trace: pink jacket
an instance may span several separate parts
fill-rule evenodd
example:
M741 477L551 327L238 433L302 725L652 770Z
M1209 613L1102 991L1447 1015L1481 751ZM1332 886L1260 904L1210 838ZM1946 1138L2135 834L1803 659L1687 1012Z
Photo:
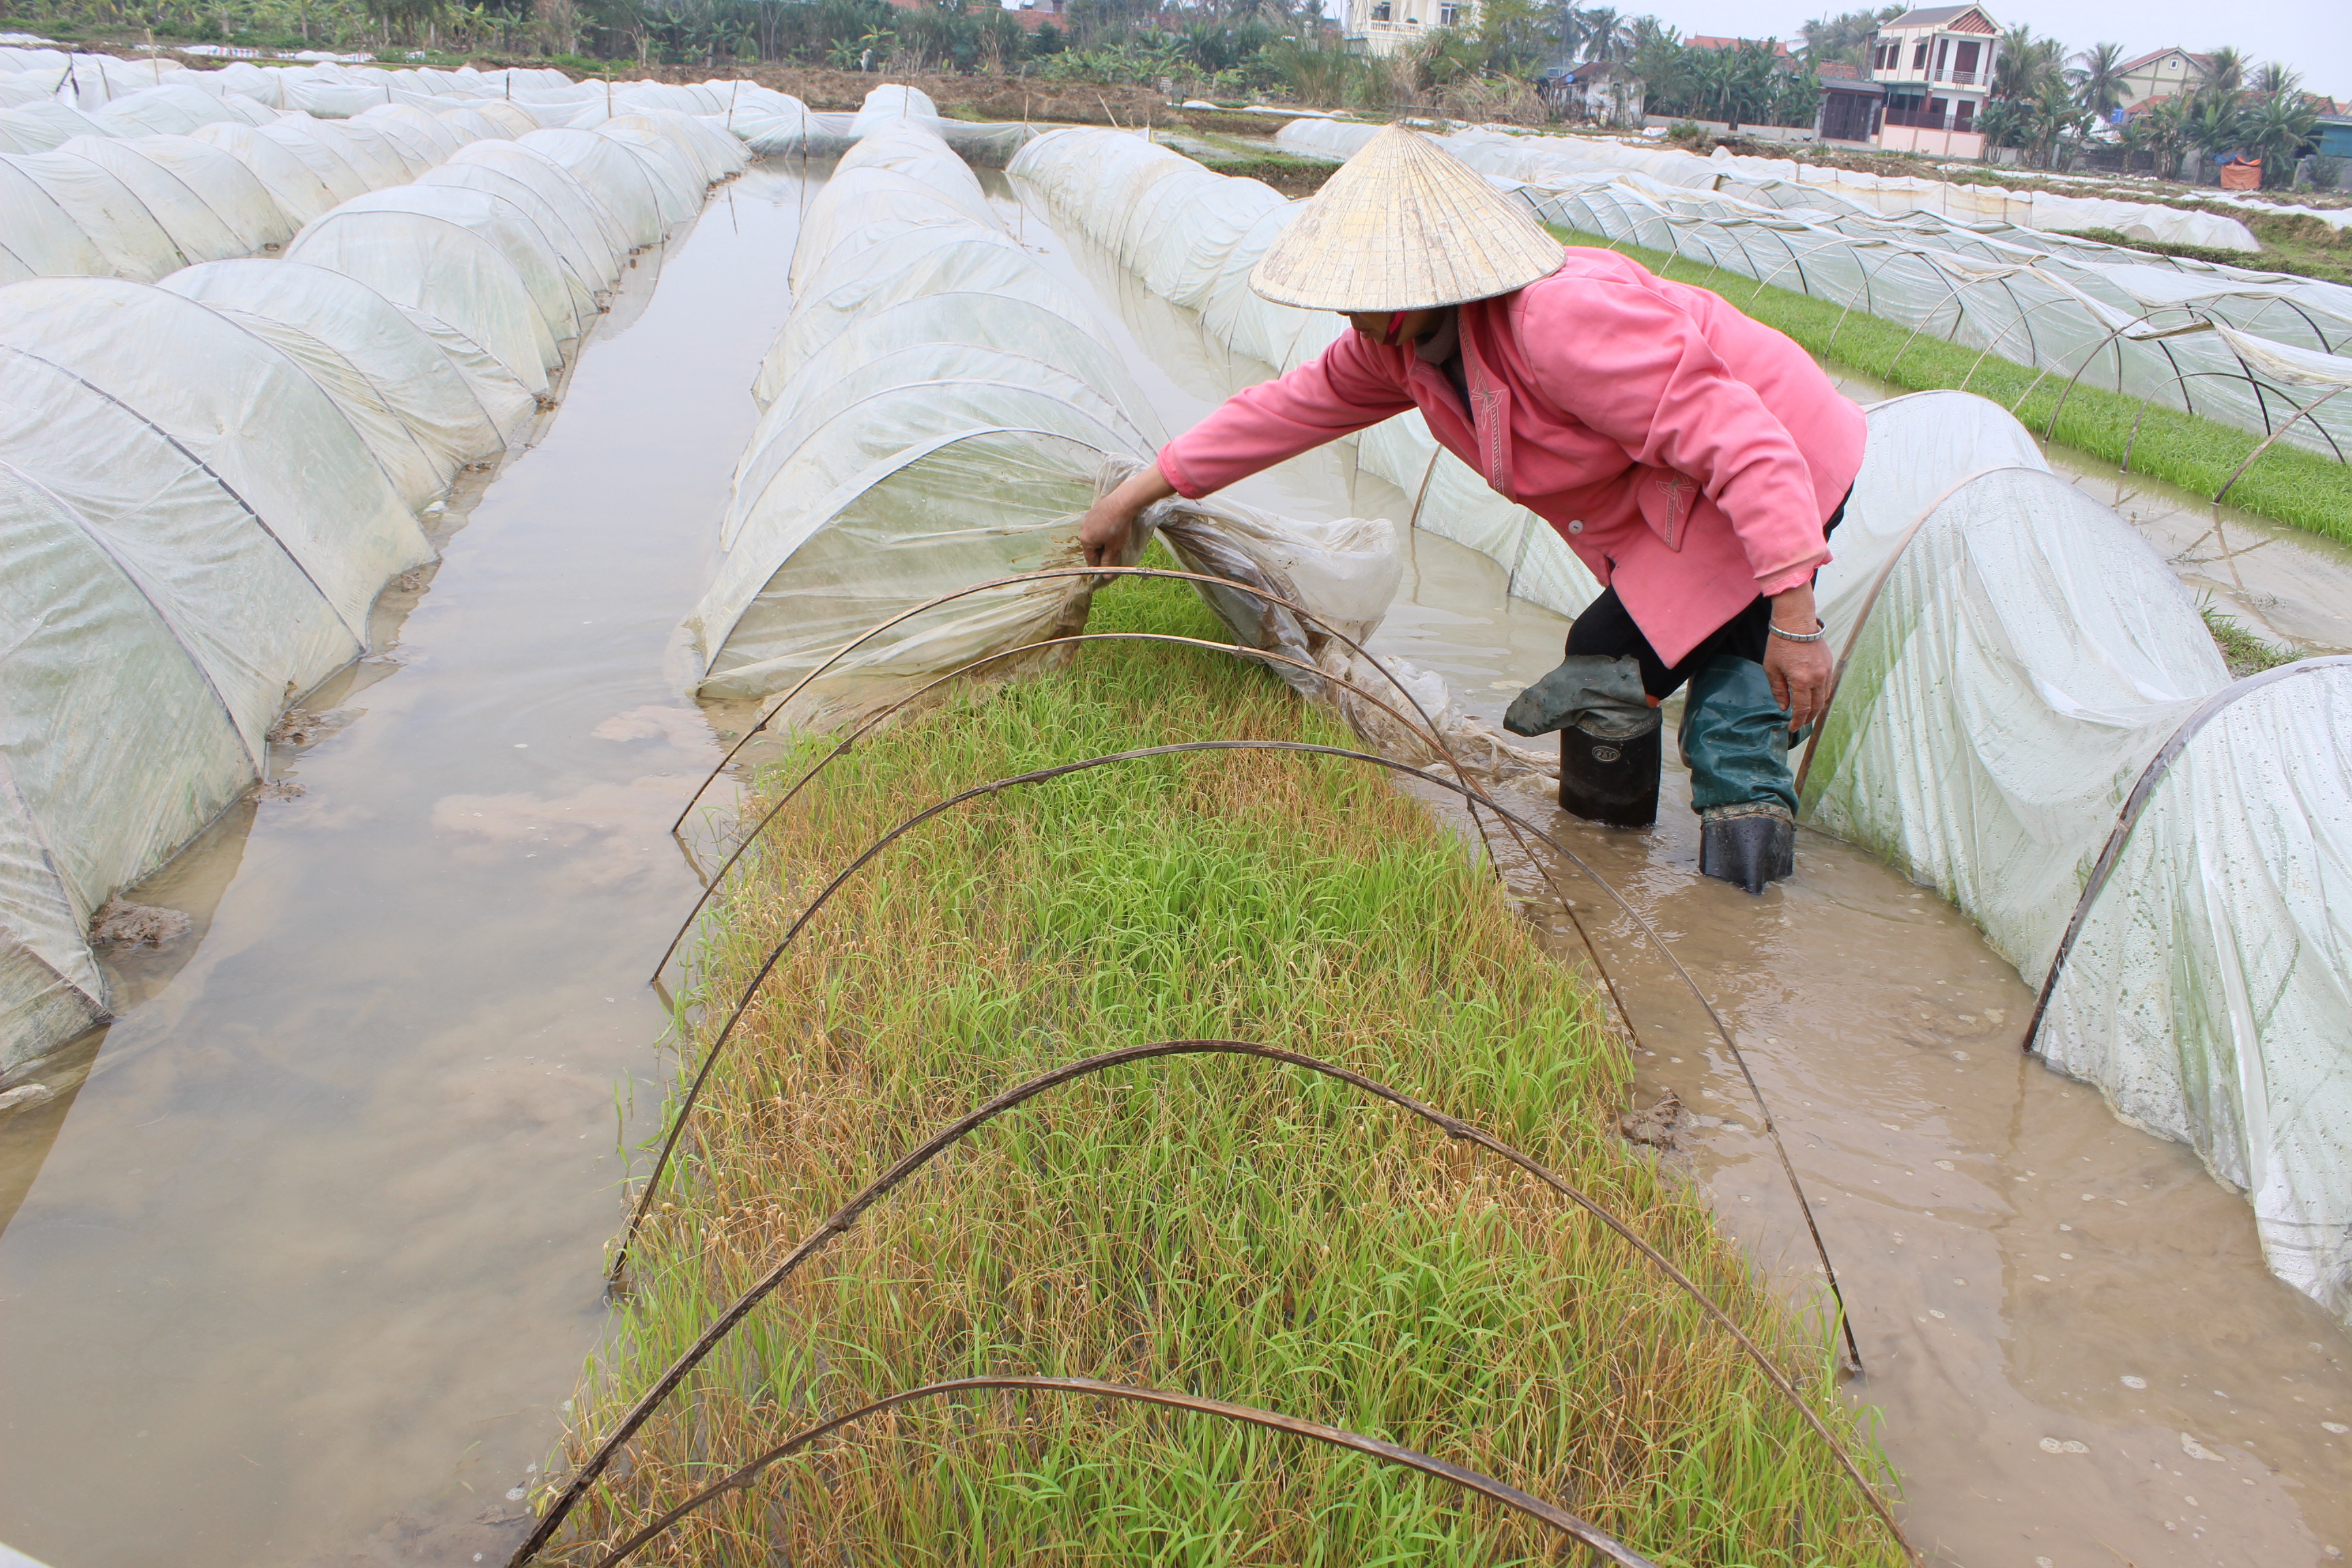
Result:
M1672 665L1756 597L1797 586L1829 558L1822 526L1850 487L1863 458L1865 420L1800 346L1709 292L1660 279L1610 251L1570 247L1562 271L1515 292L1460 307L1461 342L1471 406L1465 410L1439 367L1349 331L1317 360L1236 395L1161 451L1158 466L1179 492L1194 499L1318 446L1418 406L1434 437L1507 496L1549 521L1601 584L1613 586L1661 658Z

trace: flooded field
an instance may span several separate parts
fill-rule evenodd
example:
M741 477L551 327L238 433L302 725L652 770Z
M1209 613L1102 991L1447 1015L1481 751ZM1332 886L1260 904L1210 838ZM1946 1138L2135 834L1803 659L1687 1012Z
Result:
M723 187L695 227L640 259L531 445L450 505L438 574L380 608L375 653L310 704L333 715L278 772L302 791L240 808L135 897L194 915L193 936L124 970L124 1018L50 1074L65 1093L0 1129L0 1539L65 1567L495 1562L517 1537L518 1503L604 1325L600 1264L620 1216L621 1150L644 1133L667 1072L665 1006L643 978L699 887L666 827L717 752L709 718L679 696L687 672L676 626L708 583L730 467L754 424L746 387L788 307L784 273L809 184L774 164ZM1723 1010L1773 1104L1842 1275L1867 1368L1848 1393L1880 1412L1915 1537L1944 1563L2062 1567L2325 1563L2352 1546L2352 1347L2325 1315L2263 1269L2249 1213L2182 1149L2140 1133L2017 1049L2032 994L1958 913L1853 848L1805 833L1797 880L1758 900L1699 876L1685 785L1672 763L1658 829L1612 833L1527 804L1644 910ZM1730 1226L1801 1292L1814 1289L1798 1218L1732 1061L1631 927L1560 872L1624 988L1641 1041L1642 1101L1672 1089L1691 1110L1675 1152ZM2352 553L2137 487L2112 495L2195 584L2275 642L2311 652L2352 647ZM1487 717L1558 659L1565 622L1503 594L1500 569L1456 545L1411 535L1405 588L1374 646L1443 674ZM1208 343L1192 321L1076 246L991 176L1000 210L1027 245L1099 299L1134 374L1172 430L1265 372ZM1339 446L1238 486L1237 498L1307 518L1411 511ZM1512 867L1532 906L1549 898L1531 867Z
M200 923L100 1043L80 1090L7 1123L0 1145L21 1198L0 1245L0 1540L67 1568L469 1562L511 1540L509 1491L545 1457L603 1321L599 1266L619 1215L617 1147L654 1107L635 1088L663 1079L664 1009L642 979L698 886L665 830L717 752L703 717L681 698L677 624L706 584L732 460L754 423L748 383L789 301L783 279L804 191L794 172L770 168L722 186L694 227L638 259L531 446L451 509L444 560L426 589L384 605L375 654L311 705L340 712L331 734L278 761L302 795L240 811L135 896L191 911Z

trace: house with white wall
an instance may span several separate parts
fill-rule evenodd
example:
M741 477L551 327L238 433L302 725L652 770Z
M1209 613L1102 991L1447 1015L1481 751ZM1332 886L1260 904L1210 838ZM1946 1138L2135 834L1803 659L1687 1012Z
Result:
M2125 63L2120 71L2121 107L2129 114L2149 101L2196 91L2210 77L2211 56L2192 53L2176 46L2147 52Z
M1422 39L1434 27L1475 26L1478 9L1476 0L1348 0L1341 31L1349 49L1376 56L1385 56Z
M1870 79L1885 88L1885 98L1878 141L1883 148L1943 157L1982 158L1985 140L1979 127L1990 93L2000 47L1998 25L1980 5L1968 5L1913 9L1881 26L1872 45Z

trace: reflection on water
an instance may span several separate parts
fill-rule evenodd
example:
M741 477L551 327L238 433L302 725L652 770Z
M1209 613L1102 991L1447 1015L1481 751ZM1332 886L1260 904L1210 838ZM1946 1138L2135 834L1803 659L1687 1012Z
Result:
M1659 826L1633 833L1578 823L1530 791L1515 801L1597 867L1663 933L1725 1016L1770 1099L1839 1269L1868 1371L1847 1393L1881 1413L1880 1437L1906 1479L1907 1529L1942 1563L2089 1568L2320 1563L2352 1547L2352 1438L2327 1425L2352 1426L2352 1343L2321 1310L2263 1269L2247 1207L2207 1175L2190 1152L2119 1122L2093 1089L2053 1074L2018 1048L2033 995L1959 912L1861 851L1809 830L1801 835L1799 877L1759 899L1700 876L1686 775L1670 761ZM1800 1220L1737 1071L1698 1007L1602 896L1555 867L1622 986L1641 1039L1638 1100L1672 1089L1696 1114L1682 1163L1733 1231L1809 1301L1819 1289ZM1415 533L1403 593L1372 646L1444 672L1465 704L1489 718L1559 658L1564 621L1504 594L1505 573L1483 555ZM1118 322L1131 367L1174 431L1268 368L1235 359L1085 241L1055 237L1034 207L1022 219L1025 241L1099 297ZM1408 515L1408 498L1355 468L1344 445L1310 454L1235 489L1242 499L1301 516ZM1513 866L1512 880L1537 908L1550 896L1532 867ZM1581 953L1572 928L1553 920L1563 953ZM2314 602L2352 607L2349 592Z
M68 1568L494 1561L520 1510L507 1495L547 1453L581 1365L604 1326L599 1264L618 1216L619 1142L653 1110L666 1017L642 977L698 889L665 829L717 750L683 687L677 625L708 582L729 474L755 419L746 388L789 303L783 280L805 188L790 171L757 170L719 191L693 229L637 260L532 446L451 507L444 561L424 594L388 601L377 653L310 703L360 715L278 769L305 793L246 809L135 896L210 916L200 940L122 973L130 999L76 1094L0 1126L0 1200L13 1182L24 1198L0 1245L0 1540Z

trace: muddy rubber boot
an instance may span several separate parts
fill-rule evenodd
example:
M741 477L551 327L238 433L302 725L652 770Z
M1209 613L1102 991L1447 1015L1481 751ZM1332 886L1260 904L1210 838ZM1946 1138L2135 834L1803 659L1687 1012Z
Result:
M1661 716L1643 689L1639 662L1631 657L1573 655L1518 695L1504 716L1504 727L1513 733L1531 738L1558 729L1561 733L1560 805L1580 817L1612 826L1642 827L1654 824L1662 759Z
M1740 886L1752 894L1760 894L1767 884L1793 875L1794 824L1785 808L1774 802L1711 808L1703 813L1699 866L1703 874Z
M1654 725L1644 732L1629 736L1595 733L1583 723L1572 723L1561 730L1561 759L1559 800L1563 808L1581 818L1616 826L1644 827L1654 825L1660 789L1663 731Z

